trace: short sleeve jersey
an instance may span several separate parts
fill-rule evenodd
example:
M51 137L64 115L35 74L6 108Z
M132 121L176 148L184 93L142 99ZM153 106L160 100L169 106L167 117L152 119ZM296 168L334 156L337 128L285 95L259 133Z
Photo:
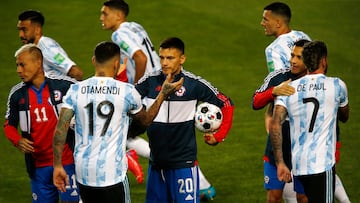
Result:
M290 65L291 51L293 47L295 42L302 39L310 40L310 38L304 33L305 32L292 30L291 32L278 36L271 44L266 47L265 51L266 59L268 70L269 72L273 72L274 70L290 68Z
M47 76L66 76L71 67L76 64L68 57L68 55L67 54L59 44L54 40L48 37L42 36L39 41L37 45L41 50L43 54L43 62L44 70Z
M290 85L294 87L296 91L292 96L278 96L274 104L284 106L287 110L290 121L290 134L291 140L292 162L294 175L308 175L321 173L332 168L335 163L336 137L336 132L337 112L339 107L345 107L348 103L348 97L347 88L344 82L338 78L328 77L322 74L312 74L303 77L290 83Z
M74 110L75 116L75 143L74 154L77 178L78 182L84 185L95 187L101 187L113 185L118 183L124 181L127 170L127 160L125 154L126 141L129 122L129 114L136 114L142 109L141 97L132 84L121 82L109 77L94 77L88 79L72 85L63 99L63 107Z
M145 73L150 73L161 69L160 60L150 39L147 33L143 27L139 24L134 22L123 22L115 32L113 32L111 37L113 42L117 44L121 49L121 63L126 56L128 58L127 65L127 76L130 83L134 84L135 70L135 62L132 58L135 52L139 50L143 51L147 57L147 61Z

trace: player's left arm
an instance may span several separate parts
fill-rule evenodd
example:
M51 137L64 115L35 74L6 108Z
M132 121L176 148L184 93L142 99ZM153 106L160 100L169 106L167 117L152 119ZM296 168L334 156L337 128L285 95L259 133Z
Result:
M66 190L66 185L69 185L69 181L66 173L63 167L62 162L62 155L64 147L66 141L67 133L68 130L70 125L70 122L74 114L73 110L66 108L62 108L60 112L60 114L58 122L56 126L55 132L53 140L54 165L53 180L54 184L60 191L65 192Z
M217 96L217 98L221 100L223 102L223 106L221 109L223 115L223 119L221 124L218 130L213 134L212 135L214 139L210 137L205 135L205 142L211 145L214 145L225 140L226 137L232 126L234 109L235 108L233 103L230 98L219 92Z

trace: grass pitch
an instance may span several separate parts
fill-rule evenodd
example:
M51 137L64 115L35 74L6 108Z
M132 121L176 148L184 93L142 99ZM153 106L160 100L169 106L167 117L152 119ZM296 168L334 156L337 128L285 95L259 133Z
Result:
M236 202L265 202L265 192L263 188L263 165L262 160L266 139L263 121L264 110L252 111L251 106L252 94L262 82L267 73L264 49L273 39L264 35L260 22L264 6L270 2L262 0L256 1L235 0L223 1L207 0L187 1L135 1L129 0L130 10L129 21L136 21L143 25L157 48L162 39L171 36L178 36L185 41L187 59L184 68L204 77L233 99L236 106L233 127L225 142L215 147L211 147L203 143L201 135L198 136L199 162L204 173L217 190L217 197L212 201L221 203ZM358 58L360 54L358 35L360 29L358 25L360 0L315 0L294 1L288 0L293 14L291 25L293 29L302 30L309 34L311 38L326 41L329 53L329 70L328 75L341 77L347 83L351 110L349 123L341 125L342 149L342 157L337 169L352 202L360 202L360 178L358 157L359 138L360 92L357 83L360 72ZM42 0L30 1L20 0L14 1L2 0L0 43L1 78L0 113L4 116L8 94L11 87L19 81L16 71L14 52L21 46L16 27L18 13L26 9L38 9L44 13L46 20L43 34L58 41L71 57L85 72L87 78L94 72L91 63L92 51L97 43L104 40L110 40L110 32L101 29L99 18L102 1L50 1ZM31 201L30 184L26 173L22 154L11 145L1 131L0 140L0 203L23 203ZM144 202L145 194L145 185L138 185L130 174L132 202ZM141 158L141 162L146 172L148 162Z

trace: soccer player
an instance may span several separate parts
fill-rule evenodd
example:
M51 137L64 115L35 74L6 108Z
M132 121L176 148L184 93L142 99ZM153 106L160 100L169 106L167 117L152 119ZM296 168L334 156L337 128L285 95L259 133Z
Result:
M44 63L43 61L44 70L47 75L62 76L68 76L73 78L79 81L83 78L83 73L81 69L70 59L66 53L62 48L56 41L51 38L47 37L43 35L43 27L45 20L44 16L39 11L31 10L27 10L19 14L17 27L19 32L20 39L23 44L34 43L42 50Z
M113 31L111 38L113 42L119 45L122 55L121 63L124 63L125 58L129 60L126 61L126 70L124 69L120 70L117 79L121 81L127 81L131 83L136 84L140 78L147 74L161 69L160 60L151 41L149 36L143 27L139 24L135 22L128 22L127 17L129 13L129 6L124 0L110 0L103 3L100 18L103 29ZM129 149L129 159L137 160L137 154L146 158L150 158L150 151L149 144L146 140L139 136L129 136L127 142L127 146ZM200 187L203 198L212 199L216 196L216 190L209 182L200 169ZM129 161L129 169L135 176L139 184L143 182L143 173L136 168L140 167L139 163Z
M293 94L295 91L293 87L288 85L289 82L303 76L308 72L302 60L302 52L304 44L309 40L300 40L295 42L291 53L291 57L290 61L291 65L291 69L282 69L269 73L267 77L264 79L264 83L261 87L257 89L253 96L252 106L255 111L264 108L268 103L273 103L275 98L280 95L287 96ZM264 187L267 191L267 202L281 202L283 195L287 203L292 202L296 203L296 196L292 185L286 189L290 191L285 191L285 182L279 181L277 177L276 167L273 152L271 145L269 136L268 136L264 159ZM287 119L283 124L282 128L283 130L283 154L286 165L291 168L290 136L289 131L289 122Z
M266 47L265 52L267 67L269 72L273 72L274 70L290 68L290 64L291 52L294 42L298 41L302 39L310 40L307 34L301 31L292 30L290 27L291 13L291 9L287 4L280 2L275 2L265 5L260 25L264 27L265 36L275 37L275 39L271 44ZM265 126L266 132L269 132L269 124L272 114L273 105L271 103L265 112ZM277 198L272 196L272 188L267 188L267 195L268 199ZM290 199L295 199L294 194L288 194L284 193L284 196L289 197L287 201L294 201ZM286 184L285 188L293 186L290 184ZM286 191L292 191L290 190L286 189ZM267 179L265 176L265 181ZM266 156L265 159L266 162Z
M81 197L84 203L97 203L101 202L112 203L122 202L123 203L131 202L127 177L126 178L127 164L127 160L125 156L126 142L130 116L139 121L144 125L149 125L158 113L161 103L176 90L182 86L183 78L171 84L170 82L173 78L171 73L168 74L163 84L159 84L161 89L155 97L154 103L146 110L143 107L140 94L136 90L132 84L122 82L114 79L120 67L120 48L114 42L102 42L96 46L92 60L95 67L95 75L88 79L72 85L67 93L64 97L59 119L55 132L53 145L54 155L54 183L60 191L65 191L69 184L69 179L63 167L62 160L63 149L71 118L75 115L75 149L74 154L76 166L77 181L79 184Z
M118 71L117 79L124 82L129 82L134 85L145 73L149 73L161 69L159 58L156 52L148 34L144 28L139 24L135 22L127 22L127 16L129 13L129 6L125 1L119 0L110 0L104 2L101 11L100 20L103 29L113 31L111 38L114 43L118 44L121 50L121 63L127 65ZM143 176L143 172L141 167L137 160L137 154L146 158L150 158L150 150L148 142L140 136L135 137L128 135L127 146L130 149L128 153L129 163L129 169L135 176L138 183L142 183L144 179Z
M345 83L339 78L325 76L328 67L327 60L327 49L325 43L318 41L315 41L305 44L302 54L304 63L308 71L307 75L288 84L295 88L295 93L289 96L278 96L275 101L274 113L270 128L270 138L273 149L277 167L277 173L279 180L287 182L291 181L291 174L289 168L284 164L282 145L282 124L287 116L289 117L292 160L292 171L296 179L300 181L303 187L309 203L330 202L334 202L335 176L336 124L338 119L342 122L347 122L349 115L348 95Z
M162 70L141 79L135 87L141 95L146 106L150 106L160 90L160 86L167 74L173 74L176 80L184 78L183 86L174 94L170 95L162 105L158 115L153 122L147 129L147 134L149 139L151 154L148 171L148 176L146 198L146 203L171 202L200 202L199 189L198 168L196 139L194 121L194 115L198 102L208 102L218 106L222 110L223 116L222 124L217 132L204 134L205 142L210 145L215 145L223 141L227 135L231 127L234 107L231 99L219 92L208 82L200 77L194 75L183 68L186 59L184 51L184 44L182 40L176 37L172 37L165 40L161 43L159 53Z
M63 156L62 163L69 177L70 184L61 194L54 185L52 181L53 167L53 162L52 139L59 114L59 109L62 103L62 97L74 81L70 81L65 78L58 79L46 77L43 68L43 58L41 50L34 44L25 44L15 54L16 60L17 72L22 81L11 89L8 99L4 128L5 135L9 141L25 155L27 171L30 178L32 194L32 202L53 203L58 203L60 198L62 203L79 202L79 195L78 188L75 181L75 169L73 155L68 144L64 145ZM17 130L20 125L21 135Z

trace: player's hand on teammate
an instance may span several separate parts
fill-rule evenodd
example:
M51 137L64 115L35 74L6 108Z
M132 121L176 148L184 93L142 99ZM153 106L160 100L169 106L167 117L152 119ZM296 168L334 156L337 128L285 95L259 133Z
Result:
M291 95L295 93L295 88L289 85L289 84L291 81L291 79L288 80L283 82L277 86L274 87L272 93L273 95L278 96L287 96Z
M69 186L69 180L65 170L62 166L54 166L53 177L53 182L57 189L62 192L66 192L66 186Z
M34 142L30 140L25 138L21 138L18 143L16 147L22 152L25 153L33 153L35 151L33 145Z

